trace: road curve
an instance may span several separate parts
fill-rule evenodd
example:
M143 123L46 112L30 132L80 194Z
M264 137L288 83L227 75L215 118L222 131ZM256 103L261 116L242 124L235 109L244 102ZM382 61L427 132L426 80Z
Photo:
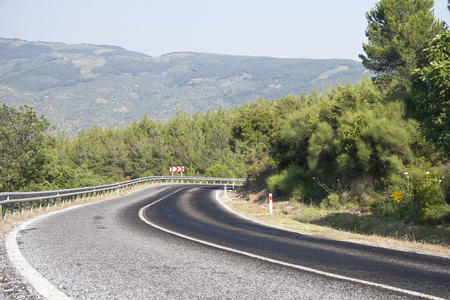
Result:
M16 239L23 257L52 288L74 299L132 299L191 298L288 299L294 298L307 299L379 299L450 298L450 262L448 258L403 252L303 235L271 228L239 217L223 208L215 199L217 187L193 185L159 185L139 190L124 197L77 207L39 218L27 224L17 234Z

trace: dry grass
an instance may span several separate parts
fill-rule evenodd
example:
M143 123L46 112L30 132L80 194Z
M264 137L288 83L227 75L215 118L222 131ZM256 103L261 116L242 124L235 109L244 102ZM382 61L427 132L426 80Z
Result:
M230 201L227 203L233 210L262 223L279 228L298 232L304 234L321 236L323 237L342 240L407 251L439 255L450 256L450 246L415 241L414 238L396 237L388 237L375 234L360 234L352 232L339 230L330 227L313 224L308 221L313 221L317 219L322 219L331 213L318 208L310 207L297 203L291 203L287 201L273 203L273 214L269 213L268 201L263 201L265 196L259 195L252 195L250 200L245 199L237 193L232 192L227 195Z

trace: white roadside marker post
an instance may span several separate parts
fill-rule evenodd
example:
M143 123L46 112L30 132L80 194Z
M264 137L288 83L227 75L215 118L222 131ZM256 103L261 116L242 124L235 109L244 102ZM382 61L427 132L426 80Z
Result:
M269 209L271 215L273 212L272 197L272 193L269 193Z
M227 196L227 188L225 183L224 185L224 194L226 198Z
M233 190L235 190L235 179L233 177Z

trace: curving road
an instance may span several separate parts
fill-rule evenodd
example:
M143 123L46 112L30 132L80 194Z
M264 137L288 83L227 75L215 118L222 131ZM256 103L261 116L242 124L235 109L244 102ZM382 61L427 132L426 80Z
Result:
M143 189L123 197L81 206L42 217L25 224L17 234L17 239L9 238L11 245L17 240L23 258L37 271L37 275L30 271L27 276L36 281L37 288L48 297L61 298L62 293L74 299L151 299L172 298L177 299L218 298L225 299L391 299L450 298L450 258L423 255L343 242L274 229L242 218L224 208L215 198L218 186L181 185L159 185ZM19 266L25 274L28 267Z

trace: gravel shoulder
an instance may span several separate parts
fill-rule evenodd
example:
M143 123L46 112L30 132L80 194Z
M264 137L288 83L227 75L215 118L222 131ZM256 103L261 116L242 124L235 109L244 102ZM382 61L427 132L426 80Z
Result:
M1 259L0 266L0 300L7 299L28 299L39 300L44 299L36 291L31 284L26 281L19 273L13 265L8 256L5 245L5 240L3 237L0 241L0 255Z

